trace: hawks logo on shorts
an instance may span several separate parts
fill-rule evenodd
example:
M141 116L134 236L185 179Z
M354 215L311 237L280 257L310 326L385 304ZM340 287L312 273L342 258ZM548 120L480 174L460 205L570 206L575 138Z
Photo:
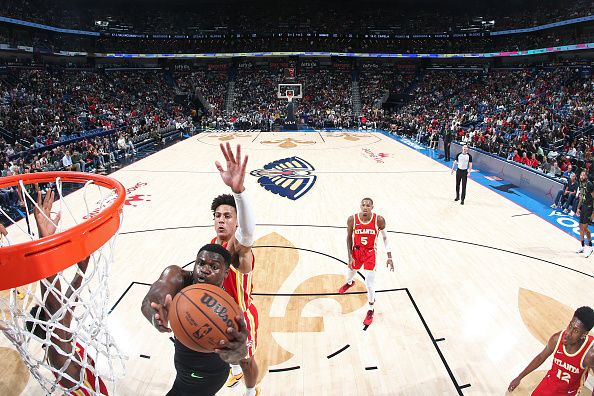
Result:
M312 174L315 169L311 164L299 157L294 156L289 158L278 160L265 165L263 169L258 169L249 173L253 176L258 177L258 183L267 190L273 193L292 200L297 200L308 192L313 187L318 177Z

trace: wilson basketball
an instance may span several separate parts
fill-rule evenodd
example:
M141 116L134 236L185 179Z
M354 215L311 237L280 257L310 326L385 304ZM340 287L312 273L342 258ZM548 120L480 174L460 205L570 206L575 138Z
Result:
M173 299L169 311L169 322L175 336L182 344L191 349L200 352L212 352L218 347L221 340L227 339L227 328L231 327L239 329L234 317L241 314L241 310L230 295L221 288L210 284L195 284L182 289Z

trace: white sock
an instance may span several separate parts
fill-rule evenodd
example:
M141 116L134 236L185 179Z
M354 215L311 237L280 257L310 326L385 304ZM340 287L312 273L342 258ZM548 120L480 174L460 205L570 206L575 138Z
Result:
M354 280L355 275L356 277L356 271L354 270L349 269L347 275L347 283L351 285Z
M233 375L238 375L242 373L242 370L240 365L231 365L231 370Z
M373 305L372 305L375 301L375 275L376 275L375 271L366 271L366 277L365 282L366 282L368 298L368 302L369 302L371 307L373 307Z
M256 396L256 392L255 388L246 388L246 391L245 396Z

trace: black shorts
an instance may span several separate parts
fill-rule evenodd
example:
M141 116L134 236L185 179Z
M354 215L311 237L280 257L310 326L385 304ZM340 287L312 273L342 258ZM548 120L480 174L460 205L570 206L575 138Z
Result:
M580 216L579 223L582 224L590 224L591 222L591 217L593 212L593 208L590 206L582 206L580 209Z
M172 387L166 396L214 396L224 385L228 378L229 372L229 367L226 368L217 372L195 372L189 369L186 369L176 365L177 374L174 383Z
M193 351L186 347L175 338L175 348L174 363L177 374L173 386L166 396L214 396L224 385L228 377L229 371L229 364L222 361L216 353L202 353Z

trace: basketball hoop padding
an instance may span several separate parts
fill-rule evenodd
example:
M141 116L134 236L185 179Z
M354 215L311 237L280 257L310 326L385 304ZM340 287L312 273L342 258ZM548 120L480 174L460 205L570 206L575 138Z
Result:
M116 180L102 175L74 172L44 172L0 178L0 188L18 185L21 180L26 184L53 182L58 178L63 182L71 182L84 184L92 179L95 185L115 190L116 198L110 206L101 211L95 216L62 232L36 240L0 248L0 291L31 283L55 274L67 268L89 256L110 240L120 227L122 209L126 196L126 192L124 186Z

